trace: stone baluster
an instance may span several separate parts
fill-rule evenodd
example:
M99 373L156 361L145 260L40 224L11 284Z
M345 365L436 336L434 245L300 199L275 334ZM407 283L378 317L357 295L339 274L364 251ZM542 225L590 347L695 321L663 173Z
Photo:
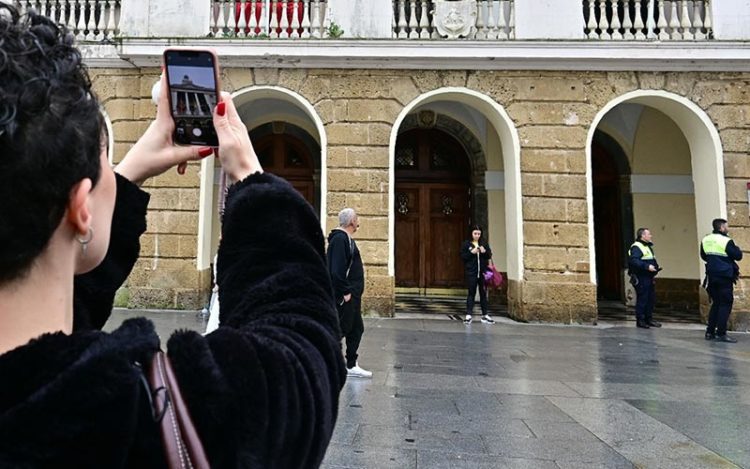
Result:
M647 9L648 11L646 27L647 27L647 37L650 39L656 39L656 35L655 28L656 30L655 13L655 6L656 0L647 0Z
M48 15L51 20L57 24L59 23L58 6L59 6L57 1L55 0L47 0L48 6L47 5L48 10Z
M249 4L250 11L248 25L248 37L258 37L258 29L259 23L258 14L262 8L262 4L255 0L252 0Z
M301 34L301 38L305 38L305 39L310 37L310 27L311 27L309 11L310 7L310 0L303 0L303 15L301 25L302 30Z
M607 0L599 0L599 8L600 12L599 29L601 30L600 39L611 39L612 37L609 31L609 21L607 17L606 6L607 8Z
M264 36L270 37L270 10L272 6L271 0L260 0L260 13L258 21L259 34Z
M599 37L596 31L598 25L595 14L596 10L596 0L586 0L588 5L588 21L586 25L586 29L588 29L588 33L586 35L588 39L596 39Z
M623 3L624 12L623 31L623 38L626 40L630 40L634 39L633 29L633 25L631 13L631 0L625 0Z
M277 12L278 6L278 0L272 0L270 3L271 12L270 10L270 35L269 33L270 38L279 38L279 20Z
M475 30L473 35L475 39L487 39L486 12L486 2L480 1L477 2L477 17Z
M37 0L35 5L37 9L38 13L44 16L50 17L47 10L47 0Z
M322 38L323 33L321 23L321 9L320 0L314 0L312 14L312 36L315 38Z
M702 17L705 10L705 2L696 0L694 3L693 18L694 35L696 40L704 40L706 36L703 29L704 25Z
M227 23L228 25L228 15L227 10L228 4L225 2L217 2L218 10L217 8L216 30L215 37L222 37L228 34Z
M113 37L119 34L119 27L116 20L117 11L119 4L119 0L108 0L109 6L109 18L107 27L109 34Z
M87 25L87 38L92 39L95 35L96 25L95 12L95 8L96 0L86 0L88 14Z
M704 5L705 16L704 23L704 28L706 31L706 35L711 39L713 32L712 30L713 26L713 16L712 12L711 3L709 0L705 0Z
M85 6L82 0L76 0L77 8L77 14L78 12L76 27L76 37L80 40L85 39L85 31L86 27L85 16Z
M227 23L228 33L230 37L238 36L237 27L237 9L242 7L239 3L240 2L230 1L226 3L228 3Z
M279 24L280 29L279 38L289 38L289 21L288 16L289 12L288 10L290 3L288 0L284 0L280 2L281 4L281 10L280 14L281 16Z
M659 32L658 36L659 40L668 40L670 36L667 30L668 24L665 13L664 0L658 0L658 9L659 19L657 25Z
M682 5L681 14L681 27L683 40L691 40L695 38L692 31L693 26L691 21L689 9L689 5L687 0L682 0L681 5Z
M498 38L498 29L497 22L495 18L495 0L487 0L488 8L487 22L488 30L488 34L487 32L488 39L493 39L493 40Z
M620 40L624 37L621 32L621 23L619 11L619 0L614 0L611 2L612 14L612 20L611 24L612 34L612 38L616 40Z
M430 39L430 34L428 8L428 0L421 0L421 14L419 26L420 30L420 39Z
M409 0L409 9L410 13L408 27L409 25L409 31L408 38L412 39L419 38L419 34L417 30L418 26L417 15L417 11L416 7L417 5L417 0Z
M300 15L301 15L299 7L301 3L297 0L294 0L288 3L291 5L292 11L291 10L292 19L290 27L291 29L290 37L295 39L300 37L300 32L301 22Z
M644 33L644 25L642 13L642 0L635 0L635 5L634 9L635 15L634 27L635 31L635 40L642 40L646 39L646 35Z
M515 0L510 0L509 9L509 21L508 25L509 31L509 39L515 39Z
M508 27L506 17L506 13L508 2L507 0L500 0L499 4L498 17L498 39L506 40L509 37L508 32Z
M682 37L679 29L680 25L678 15L678 11L677 4L676 0L670 0L670 18L669 22L670 38L674 40L678 40Z
M407 32L406 32L408 24L406 20L406 0L398 0L399 4L398 34L398 38L407 38L408 36Z

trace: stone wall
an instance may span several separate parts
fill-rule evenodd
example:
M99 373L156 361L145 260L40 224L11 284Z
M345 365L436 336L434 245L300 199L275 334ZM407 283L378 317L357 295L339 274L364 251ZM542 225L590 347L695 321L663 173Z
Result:
M627 92L642 89L663 90L687 97L706 111L720 132L723 148L729 218L734 238L741 247L750 247L750 225L745 184L750 178L750 74L587 72L336 70L253 69L225 68L222 86L230 91L253 85L273 85L293 90L312 103L324 123L328 141L328 228L335 226L335 215L343 206L354 206L362 216L362 229L358 235L368 274L366 310L387 316L393 313L394 278L388 276L388 190L389 140L393 123L406 105L424 93L443 87L464 87L486 94L506 108L520 135L525 278L509 283L509 301L513 317L527 321L592 322L596 319L596 288L590 281L585 150L587 134L596 114L610 101ZM197 232L197 166L192 166L183 178L172 172L151 182L148 188L153 194L148 231L142 251L143 256L129 282L131 306L199 307L207 288L207 275L195 272L195 239ZM157 70L95 70L94 83L113 122L117 143L115 152L118 159L143 130L154 109L148 98ZM750 311L750 297L744 292L750 278L750 266L742 262L743 277L737 289L736 311Z

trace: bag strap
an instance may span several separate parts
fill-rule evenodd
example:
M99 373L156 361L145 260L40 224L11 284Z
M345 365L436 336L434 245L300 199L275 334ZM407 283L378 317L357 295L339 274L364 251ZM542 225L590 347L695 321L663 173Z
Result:
M168 467L172 469L210 469L203 446L191 419L169 360L165 353L160 350L153 357L147 376L152 398L153 414L159 424L160 432Z

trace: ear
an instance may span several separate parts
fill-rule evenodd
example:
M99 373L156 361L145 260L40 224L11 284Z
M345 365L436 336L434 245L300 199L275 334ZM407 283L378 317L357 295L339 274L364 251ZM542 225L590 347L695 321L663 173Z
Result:
M71 190L66 213L67 220L78 234L85 236L88 232L92 221L92 213L88 203L93 184L90 179L86 178L75 184Z

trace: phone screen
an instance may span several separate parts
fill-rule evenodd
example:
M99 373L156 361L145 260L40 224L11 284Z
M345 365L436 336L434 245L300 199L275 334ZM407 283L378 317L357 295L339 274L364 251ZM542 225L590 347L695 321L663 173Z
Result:
M218 146L218 142L212 119L212 113L218 102L218 89L216 79L216 57L208 51L167 50L164 54L171 111L175 124L174 142L178 144L187 145L195 145Z

